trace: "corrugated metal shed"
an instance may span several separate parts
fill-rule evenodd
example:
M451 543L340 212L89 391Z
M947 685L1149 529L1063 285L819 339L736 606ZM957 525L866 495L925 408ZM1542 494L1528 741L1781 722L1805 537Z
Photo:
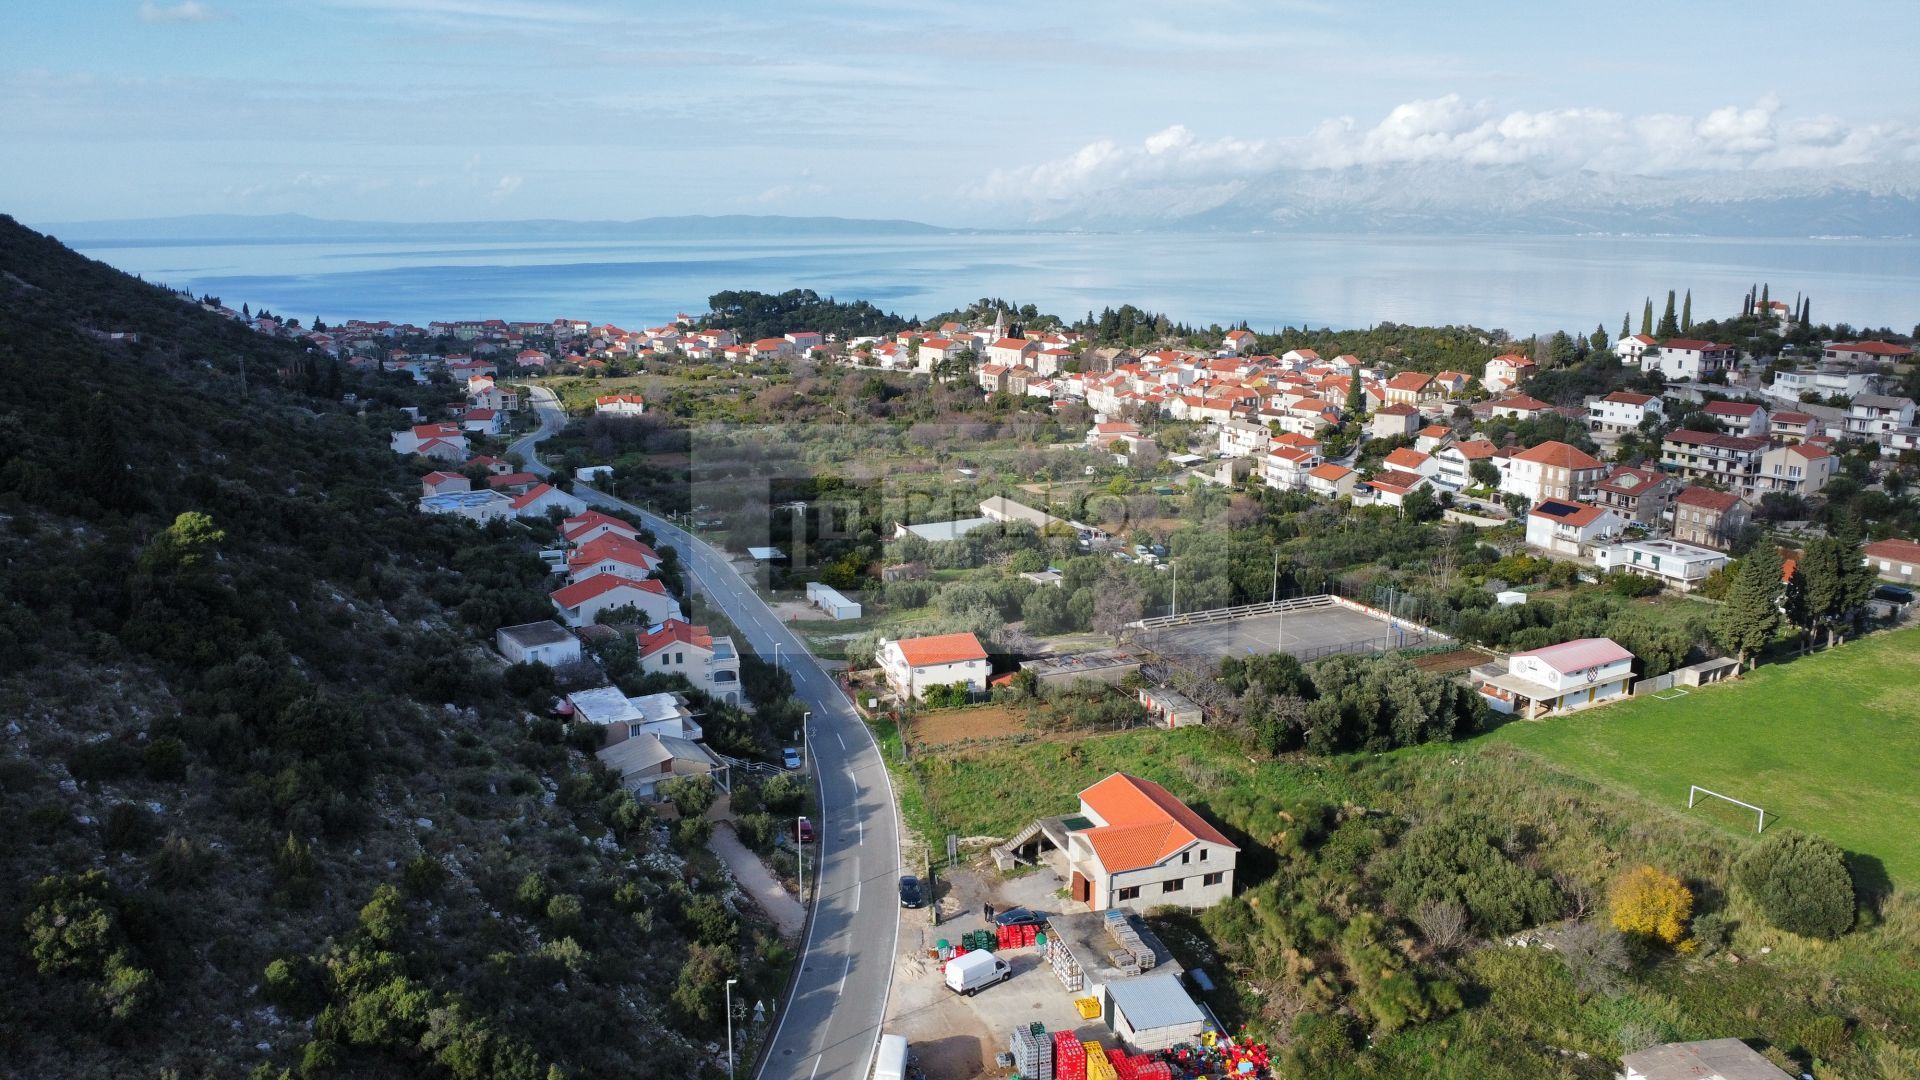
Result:
M1205 1023L1205 1016L1180 984L1178 973L1169 973L1113 982L1106 986L1116 1012L1125 1017L1127 1027L1136 1032L1146 1032L1164 1028L1183 1027L1196 1027Z

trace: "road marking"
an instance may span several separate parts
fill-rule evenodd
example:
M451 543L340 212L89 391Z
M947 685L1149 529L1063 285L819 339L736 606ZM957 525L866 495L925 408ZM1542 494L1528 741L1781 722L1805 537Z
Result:
M857 912L860 907L862 879L859 859L856 855L855 864L855 886L852 910ZM852 959L849 955L849 965Z
M845 966L836 991L836 994L842 993L851 968L852 956L849 954L846 958Z
M835 735L836 741L840 746L843 751L847 749L845 742L840 733L836 730Z
M823 1055L818 1055L815 1059L815 1063L813 1069L809 1075L809 1080L812 1080L813 1077L817 1075Z

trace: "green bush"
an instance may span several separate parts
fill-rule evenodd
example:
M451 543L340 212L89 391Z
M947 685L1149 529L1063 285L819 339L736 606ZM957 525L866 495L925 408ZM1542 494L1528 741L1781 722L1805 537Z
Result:
M1423 901L1451 901L1464 905L1475 928L1487 935L1504 934L1552 919L1559 913L1560 898L1552 882L1508 858L1496 845L1495 832L1486 821L1464 817L1436 819L1413 827L1392 847L1372 861L1368 875L1380 883L1389 902L1401 913L1412 914Z
M1742 856L1735 866L1734 879L1774 927L1799 935L1831 939L1839 936L1854 926L1857 904L1852 878L1841 849L1823 838L1787 831L1776 831Z
M140 851L150 846L157 837L157 827L154 815L142 805L121 801L109 809L103 832L103 841L108 850L127 851Z

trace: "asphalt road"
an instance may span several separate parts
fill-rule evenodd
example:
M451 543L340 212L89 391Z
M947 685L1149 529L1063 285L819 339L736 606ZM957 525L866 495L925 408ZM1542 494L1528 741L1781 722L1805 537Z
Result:
M779 1013L771 1045L758 1077L863 1080L869 1075L890 992L899 932L897 884L901 872L898 823L890 780L877 744L840 687L718 551L676 526L625 501L582 487L575 493L591 505L639 516L662 543L675 549L701 592L736 625L745 647L767 661L778 657L811 715L807 741L822 810L816 828L817 878L793 996ZM552 391L530 385L531 400L542 427L508 447L526 461L528 470L544 476L551 471L534 455L537 442L563 429L568 419Z

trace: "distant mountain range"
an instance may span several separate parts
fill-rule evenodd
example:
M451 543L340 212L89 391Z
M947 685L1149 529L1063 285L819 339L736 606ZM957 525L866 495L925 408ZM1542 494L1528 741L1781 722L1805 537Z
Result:
M736 215L655 217L622 221L576 221L553 219L416 223L322 219L292 213L272 215L197 215L157 218L50 223L36 227L68 244L96 244L108 241L151 243L183 241L340 242L472 241L630 239L707 239L711 238L944 235L955 231L911 220Z
M1597 233L1775 237L1837 236L1900 237L1920 235L1920 171L1903 166L1871 166L1836 174L1833 170L1697 173L1659 177L1583 171L1543 174L1523 165L1462 167L1456 164L1417 164L1276 172L1192 183L1115 184L1030 208L1029 227L1125 230L1554 234Z

